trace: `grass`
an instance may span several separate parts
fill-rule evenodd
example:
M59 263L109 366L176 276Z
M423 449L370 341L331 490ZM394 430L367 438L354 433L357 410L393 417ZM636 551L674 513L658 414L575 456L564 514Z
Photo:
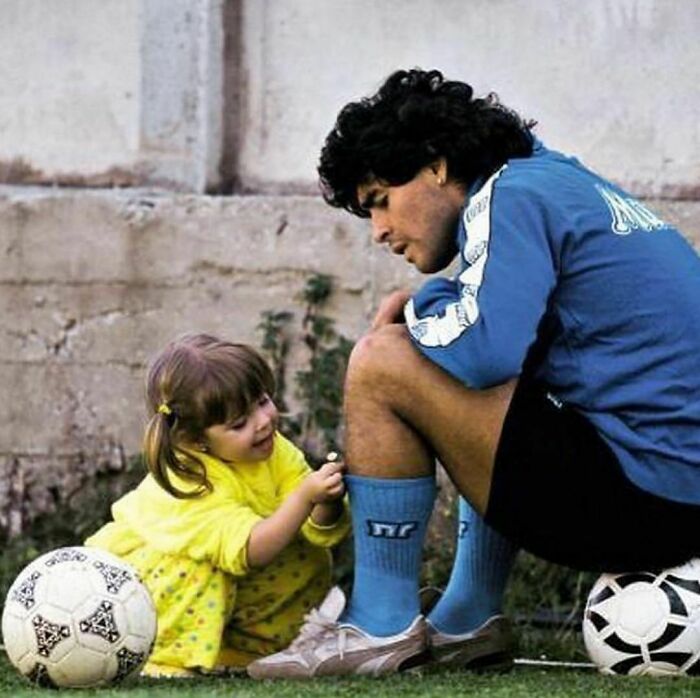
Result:
M294 698L298 696L325 698L330 694L343 698L365 697L378 698L446 698L450 696L484 696L490 698L534 697L543 696L550 698L577 697L596 698L604 696L655 697L697 697L700 693L700 678L659 679L640 677L606 677L589 670L516 666L510 673L495 673L445 672L425 675L407 674L376 679L358 677L342 679L331 678L306 681L255 682L246 678L207 678L173 681L159 681L143 679L116 688L77 690L62 690L60 696L114 698ZM10 665L3 653L0 659L0 695L15 698L44 698L51 693L46 690L30 686Z
M204 678L188 681L156 681L143 679L117 688L88 690L64 690L59 694L31 686L11 666L0 649L0 698L36 698L54 695L79 697L122 698L214 698L281 698L325 696L381 698L397 697L448 698L452 696L484 696L488 698L525 697L577 697L596 698L600 696L659 697L700 696L700 677L676 679L605 677L590 671L518 666L508 674L483 674L456 672L427 675L404 675L378 679L356 678L291 682L257 683L244 678ZM552 565L522 553L514 570L508 593L506 611L518 621L521 656L582 662L587 660L578 625L586 595L596 576ZM37 521L19 538L11 540L0 539L0 602L20 569L40 553L62 545L77 543L94 530L107 516L108 503L114 499L112 479L106 476L81 489L89 499L73 510L57 508L56 513ZM442 585L449 574L452 558L451 538L438 540L433 551L427 555L429 562L426 583ZM348 555L336 564L336 573L347 582L352 568ZM552 617L545 623L541 616L542 609ZM138 469L135 464L125 474L130 477Z

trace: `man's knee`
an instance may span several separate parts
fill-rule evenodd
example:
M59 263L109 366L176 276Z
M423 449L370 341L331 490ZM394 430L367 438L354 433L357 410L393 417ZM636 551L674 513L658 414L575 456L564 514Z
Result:
M383 383L398 380L409 370L409 366L418 356L416 350L412 345L405 326L396 324L382 327L367 334L360 339L353 348L349 361L347 375L348 387L357 383L376 384L377 380Z

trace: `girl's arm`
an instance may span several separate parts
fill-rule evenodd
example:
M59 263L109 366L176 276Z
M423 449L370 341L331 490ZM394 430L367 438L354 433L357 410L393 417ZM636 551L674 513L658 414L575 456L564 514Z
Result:
M342 497L330 502L316 504L311 513L311 518L314 523L320 526L331 526L339 519L343 512L344 508Z
M327 463L318 470L312 473L303 480L299 487L288 496L274 513L254 526L249 537L247 547L247 559L250 567L261 567L270 563L295 537L303 524L310 515L314 516L314 522L321 525L328 525L334 522L340 514L340 509L335 513L334 500L341 500L344 490L341 472L344 466L340 463Z

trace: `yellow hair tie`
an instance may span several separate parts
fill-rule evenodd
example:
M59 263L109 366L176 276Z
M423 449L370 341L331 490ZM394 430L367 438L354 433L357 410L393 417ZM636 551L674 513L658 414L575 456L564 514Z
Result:
M172 414L172 410L171 409L167 404L168 403L163 402L158 406L157 411L157 412L165 415L168 416Z

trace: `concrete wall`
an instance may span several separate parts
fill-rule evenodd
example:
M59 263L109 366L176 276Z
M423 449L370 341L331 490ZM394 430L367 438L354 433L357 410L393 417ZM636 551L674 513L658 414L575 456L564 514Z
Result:
M291 310L299 319L303 311L299 297L307 277L317 272L332 274L337 289L328 310L344 335L354 339L364 331L381 295L402 285L415 286L421 278L399 259L370 243L367 223L330 209L314 197L215 197L154 194L146 191L90 192L3 187L0 192L0 387L0 527L13 518L50 507L52 487L68 493L88 471L122 467L124 458L138 451L143 423L142 390L145 361L169 339L185 331L204 330L259 344L256 327L264 310ZM700 203L664 202L651 204L700 243ZM304 361L303 348L298 342L290 359L290 369Z
M383 78L398 67L439 68L448 76L470 82L478 95L495 90L505 103L539 122L538 132L551 147L577 154L586 163L640 195L700 197L700 132L696 126L700 102L700 47L700 4L694 0L470 0L352 0L305 0L298 2L247 0L244 18L245 52L243 58L248 77L240 163L242 183L253 190L295 190L312 178L319 148L339 108L348 101L372 93Z
M54 3L43 0L0 0L0 181L97 186L132 186L147 182L175 189L201 192L218 185L222 143L223 95L223 41L222 0L64 0Z
M696 116L700 108L699 1L693 0L425 0L63 0L0 0L0 181L109 185L159 184L186 191L229 190L234 181L242 192L313 192L318 150L340 106L371 91L396 67L438 67L449 76L470 81L479 95L495 89L506 103L540 122L538 131L550 146L576 154L591 166L640 195L691 198L700 197L700 136Z
M69 492L85 474L99 468L119 468L124 458L138 452L143 425L142 389L146 360L168 340L185 331L207 331L259 345L261 338L255 329L264 310L291 310L300 321L303 311L300 294L308 277L319 272L333 275L336 289L328 309L342 334L358 338L381 294L413 278L398 259L370 244L364 223L330 209L314 197L216 197L155 194L144 191L98 192L0 187L0 408L0 526L7 523L14 505L31 513L51 506L50 490L60 482L62 492ZM290 373L304 361L303 347L298 341L290 358Z

